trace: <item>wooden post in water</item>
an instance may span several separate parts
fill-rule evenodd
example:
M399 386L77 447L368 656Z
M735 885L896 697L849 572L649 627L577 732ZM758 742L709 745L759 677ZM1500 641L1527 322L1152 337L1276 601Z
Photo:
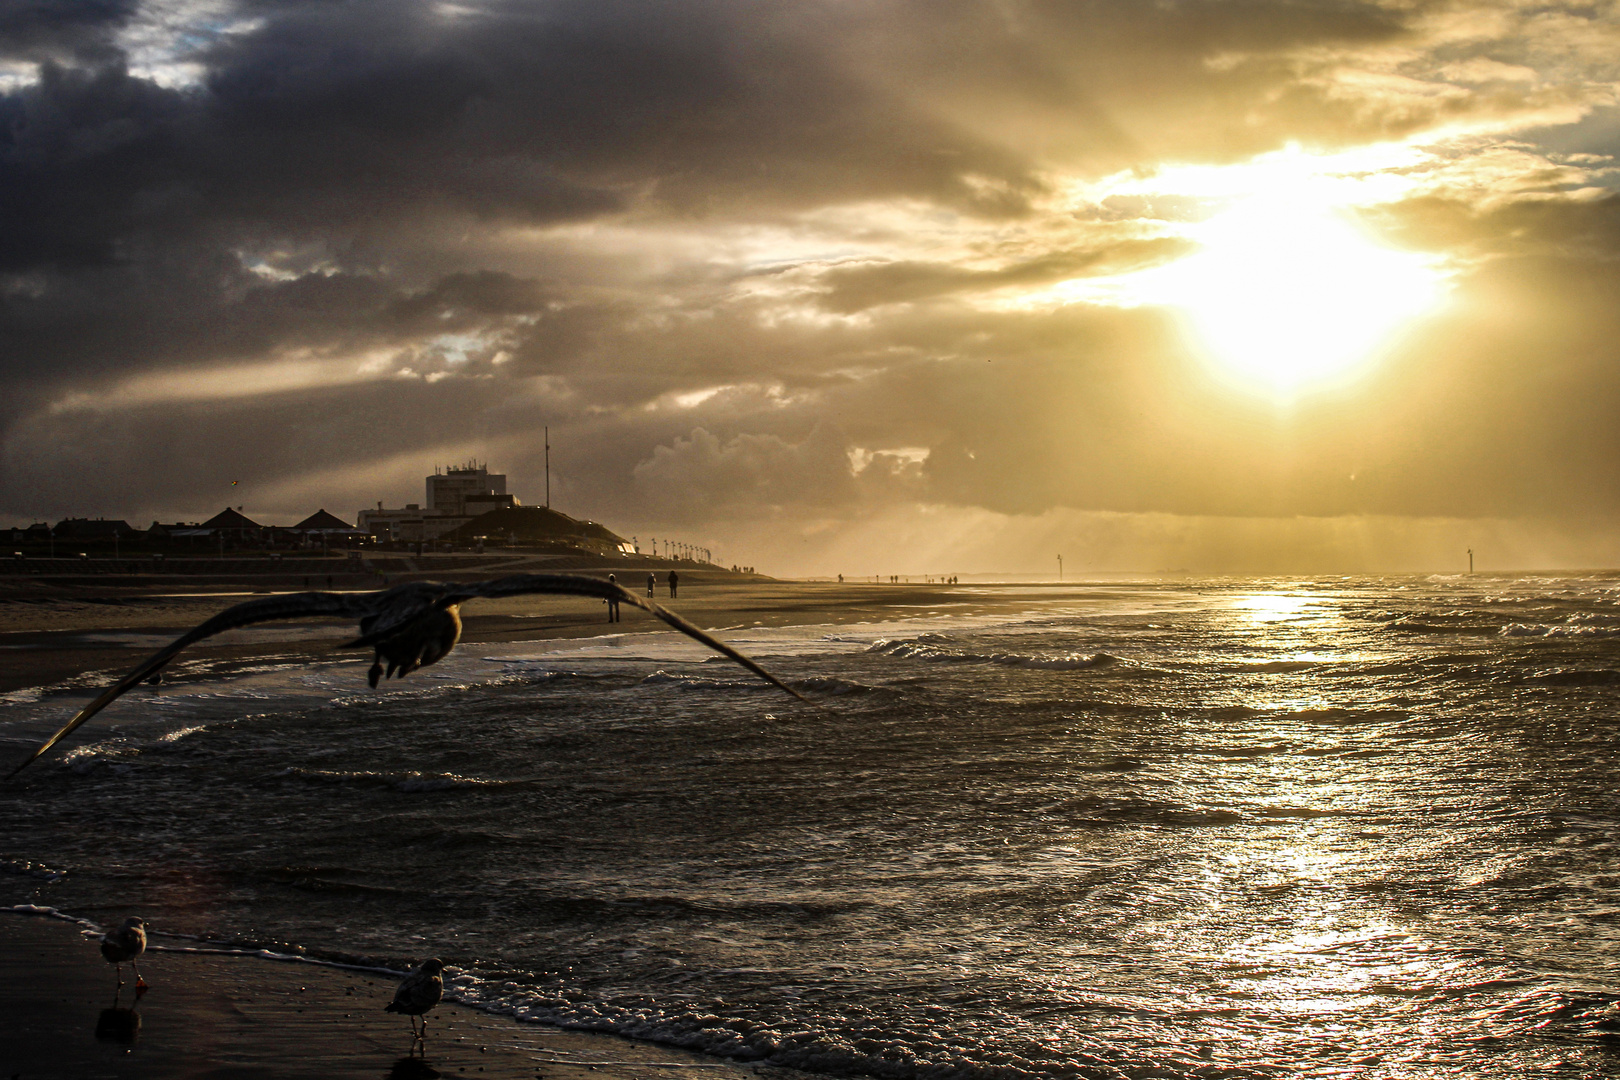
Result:
M1472 550L1470 547L1467 551L1469 562L1469 572L1471 575L1474 571L1474 555Z
M1063 573L1063 556L1058 553L1057 558L1059 569L1059 580L1062 581L1064 576Z

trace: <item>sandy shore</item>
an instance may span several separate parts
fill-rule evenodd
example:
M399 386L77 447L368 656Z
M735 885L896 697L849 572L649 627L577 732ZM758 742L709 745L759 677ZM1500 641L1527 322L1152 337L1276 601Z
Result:
M63 919L0 912L0 1077L9 1080L346 1080L431 1080L436 1077L481 1077L490 1080L624 1080L698 1075L715 1080L794 1079L809 1075L783 1069L745 1066L676 1049L599 1034L566 1031L480 1012L446 1002L431 1013L429 1035L422 1052L414 1055L407 1018L383 1012L398 982L391 976L294 961L167 950L192 944L155 939L141 966L151 989L136 1003L132 976L115 1002L115 971L101 958L96 938Z
M101 588L89 584L72 588L36 589L21 597L0 592L0 692L42 686L101 685L130 668L159 645L161 638L175 636L227 607L273 590L176 590L171 586ZM984 587L773 582L685 571L680 595L672 600L662 586L656 599L709 629L858 622L925 614L930 610L962 612L1005 608L1019 587L1002 596ZM464 642L474 644L580 637L663 628L658 621L634 608L623 607L623 623L609 627L603 603L582 598L520 598L498 601L478 601L463 608ZM331 630L284 624L280 635L256 631L251 644L230 633L192 647L182 658L281 660L293 665L315 655L328 656L353 635L353 627L327 622Z

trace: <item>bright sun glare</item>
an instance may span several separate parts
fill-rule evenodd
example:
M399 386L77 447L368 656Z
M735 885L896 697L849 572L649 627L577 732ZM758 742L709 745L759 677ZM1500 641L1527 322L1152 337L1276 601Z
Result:
M1185 259L1142 275L1139 295L1149 301L1169 304L1183 311L1201 346L1219 366L1247 382L1284 394L1347 374L1370 358L1408 321L1431 310L1442 296L1441 277L1424 256L1380 246L1342 213L1304 197L1253 196L1191 231L1202 250Z

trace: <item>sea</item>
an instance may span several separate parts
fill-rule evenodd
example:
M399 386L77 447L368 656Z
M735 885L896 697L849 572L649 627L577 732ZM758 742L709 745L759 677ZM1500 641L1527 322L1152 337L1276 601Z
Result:
M378 693L365 688L365 660L182 662L169 683L131 693L0 791L0 907L58 913L109 927L138 912L168 947L221 946L403 970L430 954L447 961L452 998L535 1023L611 1032L742 1061L887 1080L1127 1078L1620 1076L1620 575L1456 576L1126 580L939 588L885 622L717 629L813 701L804 705L685 639L635 626L599 639L473 646ZM95 690L72 684L13 692L0 705L0 755L18 761Z

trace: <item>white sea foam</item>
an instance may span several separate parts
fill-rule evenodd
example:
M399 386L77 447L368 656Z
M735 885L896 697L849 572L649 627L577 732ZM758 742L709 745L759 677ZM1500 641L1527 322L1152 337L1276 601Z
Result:
M983 653L946 648L923 638L908 640L879 640L869 646L867 652L932 662L994 664L1038 670L1069 671L1103 668L1122 662L1119 657L1105 653L1048 656L1013 653Z
M508 782L449 773L427 774L411 771L390 773L385 772L306 769L290 767L273 775L334 784L356 784L382 786L406 793L431 792L449 790L504 786Z
M1568 637L1608 637L1620 635L1620 628L1604 626L1559 624L1536 624L1514 623L1503 627L1499 632L1502 636L1555 638Z

